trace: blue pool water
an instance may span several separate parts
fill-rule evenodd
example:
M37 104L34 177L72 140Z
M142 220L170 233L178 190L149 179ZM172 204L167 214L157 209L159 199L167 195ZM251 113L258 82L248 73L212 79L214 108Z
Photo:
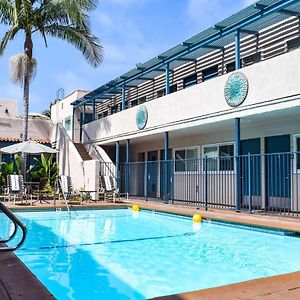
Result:
M134 214L128 209L116 210L85 210L73 212L71 219L66 212L21 212L17 214L28 228L28 237L24 246L15 253L54 295L58 299L90 300L95 299L144 299L162 295L178 293L212 287L300 270L300 239L294 237L208 222L203 222L199 227L195 227L190 219L160 214L144 211ZM0 235L4 235L5 222L3 216L0 216Z

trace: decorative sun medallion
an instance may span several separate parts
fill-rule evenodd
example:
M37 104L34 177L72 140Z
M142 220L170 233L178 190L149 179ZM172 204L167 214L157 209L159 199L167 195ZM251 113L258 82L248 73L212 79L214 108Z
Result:
M229 76L229 77L226 82L224 90L225 98L229 106L234 107L236 107L242 104L246 98L248 93L248 88L249 86L247 78L243 73L239 72L236 72Z
M141 106L137 111L136 116L136 123L139 130L144 129L147 123L148 117L148 112L146 107L145 106Z

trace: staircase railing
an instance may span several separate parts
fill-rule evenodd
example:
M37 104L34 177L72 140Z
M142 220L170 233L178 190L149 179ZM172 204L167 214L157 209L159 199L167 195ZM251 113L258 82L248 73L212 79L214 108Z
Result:
M106 168L109 172L111 176L115 180L117 180L116 175L115 177L114 171L113 173L110 167L110 163L109 162L101 161L101 164L104 164ZM102 157L97 148L93 143L89 144L91 145L99 157ZM89 141L91 140L89 136L84 128L82 128L82 132L85 134Z
M6 239L0 239L0 243L6 243L12 240L15 236L17 232L17 229L20 228L22 232L22 236L20 241L17 244L17 245L9 247L0 247L0 252L5 252L14 251L20 247L24 242L26 238L27 233L27 229L26 228L20 220L7 208L4 204L0 202L0 210L13 222L14 228L14 229L11 235Z

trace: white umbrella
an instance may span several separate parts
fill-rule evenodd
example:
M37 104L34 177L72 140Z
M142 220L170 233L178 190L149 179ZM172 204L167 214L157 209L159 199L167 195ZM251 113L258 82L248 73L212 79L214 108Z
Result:
M57 153L58 151L49 147L31 140L27 140L29 141L26 141L9 146L1 148L1 152L10 154L23 153L33 154L48 153Z

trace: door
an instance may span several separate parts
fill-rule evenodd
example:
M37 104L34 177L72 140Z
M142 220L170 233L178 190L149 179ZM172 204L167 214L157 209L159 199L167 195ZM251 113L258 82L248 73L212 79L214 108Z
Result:
M167 200L172 199L172 195L171 188L173 180L173 163L171 160L172 154L172 150L170 149L168 150L168 154L169 160L166 162L164 162L164 158L165 150L161 150L160 153L161 160L160 165L160 198L163 199ZM165 180L167 180L167 192L165 196L165 193ZM167 178L167 179L164 178L168 177Z
M158 176L158 151L151 151L149 152L148 153L147 173L147 196L151 198L156 198L157 196Z
M291 205L291 170L292 156L289 154L290 150L290 135L284 135L280 136L276 136L268 137L265 140L265 152L267 153L265 161L266 185L266 207L269 209L285 210L290 209Z
M251 206L252 209L258 209L262 207L261 188L261 156L259 156L261 147L260 138L250 139L241 141L241 155L244 155L241 159L242 188L242 204L244 208L248 208ZM250 157L247 156L250 154Z

